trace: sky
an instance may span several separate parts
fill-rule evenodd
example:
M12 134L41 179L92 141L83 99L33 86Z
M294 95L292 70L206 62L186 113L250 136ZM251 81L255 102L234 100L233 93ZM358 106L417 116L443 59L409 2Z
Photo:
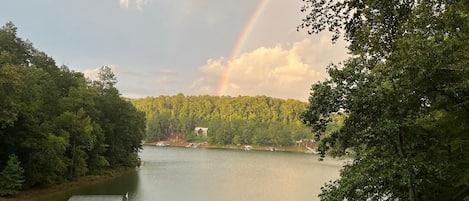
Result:
M347 58L346 42L342 41L332 44L330 34L326 32L318 35L308 35L305 30L297 32L297 27L306 14L300 12L302 0L98 0L63 1L55 0L6 0L0 4L0 21L3 25L10 20L17 26L19 37L30 40L36 48L46 53L54 59L58 65L67 65L71 70L83 72L89 79L95 79L99 68L103 66L110 66L118 79L117 87L123 96L133 98L152 96L184 94L189 95L224 95L233 96L246 95L250 96L263 95L285 99L295 99L306 101L310 93L311 84L327 79L326 67L330 64L341 62Z

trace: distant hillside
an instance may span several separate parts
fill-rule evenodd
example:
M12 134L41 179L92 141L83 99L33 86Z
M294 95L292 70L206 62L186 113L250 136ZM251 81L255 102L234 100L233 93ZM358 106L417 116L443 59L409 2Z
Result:
M147 139L158 140L163 140L173 134L183 133L185 138L190 141L195 140L208 140L210 143L223 145L232 144L280 145L285 146L293 144L294 140L311 137L310 130L299 121L299 114L306 109L307 103L292 99L286 100L263 96L257 96L253 97L245 96L232 97L226 96L184 96L182 93L175 96L167 96L151 97L139 99L133 99L132 102L138 110L143 111L147 118L147 129L146 133ZM195 137L194 127L208 127L208 137Z

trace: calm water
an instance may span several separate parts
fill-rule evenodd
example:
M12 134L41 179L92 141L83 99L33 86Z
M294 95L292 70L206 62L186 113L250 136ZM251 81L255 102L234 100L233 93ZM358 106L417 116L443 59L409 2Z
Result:
M289 201L318 200L317 196L320 191L320 187L327 181L338 178L341 162L328 158L322 162L318 162L316 155L293 153L208 149L198 149L163 147L145 146L140 155L145 164L135 173L123 176L103 183L92 185L43 199L37 201L66 201L71 195L84 194L124 194L129 191L130 201L276 201Z

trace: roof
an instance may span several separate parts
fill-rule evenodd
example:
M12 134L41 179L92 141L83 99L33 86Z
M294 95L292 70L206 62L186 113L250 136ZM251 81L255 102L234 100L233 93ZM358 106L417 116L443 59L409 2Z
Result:
M77 195L69 198L68 201L123 201L123 195Z

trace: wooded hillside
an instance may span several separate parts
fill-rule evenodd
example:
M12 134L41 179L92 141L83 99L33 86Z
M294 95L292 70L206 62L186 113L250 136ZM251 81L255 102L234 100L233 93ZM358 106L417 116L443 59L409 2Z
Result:
M187 140L196 140L195 135L194 128L199 126L208 128L208 137L201 140L207 140L212 144L226 145L231 144L277 145L284 146L293 144L295 140L312 137L310 129L300 123L299 116L306 108L307 104L300 101L291 99L287 100L280 99L263 96L250 97L246 96L230 97L226 96L221 97L217 96L184 96L182 93L175 96L163 96L138 99L132 101L137 108L145 113L147 118L147 127L146 138L153 140L163 140L173 133L184 133Z
M66 66L58 67L53 59L44 53L34 48L29 41L25 41L17 36L17 29L12 23L8 23L0 29L0 171L0 196L11 195L20 189L36 186L59 183L85 175L101 173L107 169L123 166L135 166L139 164L137 152L141 149L145 126L144 114L136 110L130 102L121 98L115 86L117 80L109 67L102 67L97 81L86 80L82 73L71 70Z

